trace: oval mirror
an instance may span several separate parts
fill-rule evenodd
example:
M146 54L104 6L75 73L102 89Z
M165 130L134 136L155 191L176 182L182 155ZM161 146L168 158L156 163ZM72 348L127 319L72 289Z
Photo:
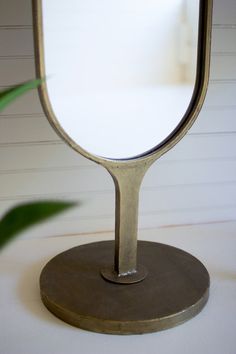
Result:
M194 122L201 108L207 89L209 72L212 0L33 0L36 62L37 75L47 79L40 89L41 100L48 119L63 139L78 152L104 166L114 179L116 191L115 241L96 242L71 249L53 258L43 269L40 279L41 298L48 309L65 321L76 326L98 332L125 334L151 332L174 326L196 315L206 304L209 292L209 274L201 262L191 255L173 247L153 242L137 241L138 209L139 189L144 175L152 163L181 139ZM115 252L114 264L110 255Z
M48 79L46 84L51 106L60 126L73 141L91 154L113 159L131 158L146 153L162 143L176 128L184 116L193 95L196 79L199 9L199 0L121 0L117 1L77 0L64 1L52 0L42 0L42 25L45 68L45 75Z

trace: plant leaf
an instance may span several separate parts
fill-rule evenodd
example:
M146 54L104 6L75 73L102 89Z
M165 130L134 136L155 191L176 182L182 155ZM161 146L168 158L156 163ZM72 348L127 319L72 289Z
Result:
M39 79L35 79L21 84L19 84L0 92L0 111L1 111L10 103L18 97L26 92L30 90L38 87L44 80Z
M73 202L55 201L39 201L25 204L21 204L9 210L3 217L0 221L0 249L10 240L11 240L19 233L34 225L46 220L76 205L77 204Z

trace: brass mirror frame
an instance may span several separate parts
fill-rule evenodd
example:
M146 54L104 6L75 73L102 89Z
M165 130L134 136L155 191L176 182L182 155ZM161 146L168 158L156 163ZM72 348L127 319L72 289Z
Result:
M176 128L162 143L145 153L128 159L116 159L106 158L91 154L80 146L70 138L60 125L54 114L48 95L46 82L44 82L39 89L39 95L45 113L50 123L59 135L69 146L82 155L91 160L105 167L112 177L115 184L116 194L115 252L114 268L106 269L101 270L103 277L113 283L130 284L142 281L147 276L148 272L142 265L137 265L137 236L138 214L138 201L140 185L145 174L149 167L160 157L181 140L191 127L199 114L205 98L207 90L209 77L211 38L213 0L199 0L200 7L199 18L198 50L196 80L193 95L188 108L184 116ZM40 78L46 78L44 58L42 14L42 0L32 0L34 31L34 37L36 68L36 76ZM127 331L116 331L102 330L100 325L96 329L93 325L85 326L81 325L81 320L79 322L78 326L98 331L104 331L107 333L127 333ZM207 286L200 305L196 306L195 315L203 307L208 297L208 286ZM44 302L49 309L57 315L65 320L65 317L59 315L58 310L52 309L53 305L42 295ZM185 317L186 319L193 316L192 312ZM136 330L129 328L129 333L134 333ZM155 330L160 329L156 323ZM141 333L146 331L142 328ZM74 321L67 321L71 323Z

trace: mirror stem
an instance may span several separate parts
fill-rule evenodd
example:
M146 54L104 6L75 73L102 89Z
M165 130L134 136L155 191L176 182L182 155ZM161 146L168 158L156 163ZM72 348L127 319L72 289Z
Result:
M147 274L146 269L142 266L137 264L137 241L138 219L138 212L139 192L141 183L149 164L143 164L145 165L127 166L123 166L119 168L109 168L109 173L111 174L115 184L116 193L115 232L115 254L114 267L112 272L103 270L102 273L105 278L111 281L119 283L131 283L143 280Z

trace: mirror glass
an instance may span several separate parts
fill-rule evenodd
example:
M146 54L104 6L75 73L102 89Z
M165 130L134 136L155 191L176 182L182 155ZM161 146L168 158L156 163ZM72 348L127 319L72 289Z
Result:
M91 154L113 159L131 158L149 151L158 145L172 133L183 117L190 103L195 84L196 74L199 9L199 0L51 0L42 0L43 36L46 83L50 102L55 115L61 126L71 139Z

